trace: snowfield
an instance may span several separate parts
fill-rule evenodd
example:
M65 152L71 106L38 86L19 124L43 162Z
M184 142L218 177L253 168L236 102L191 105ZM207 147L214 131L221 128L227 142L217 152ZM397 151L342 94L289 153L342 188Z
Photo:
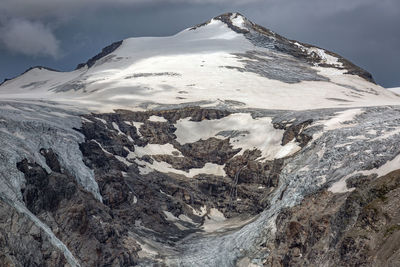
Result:
M388 88L388 90L397 94L400 94L400 87L395 87L397 88Z
M389 91L358 76L348 74L336 57L330 55L323 49L312 47L305 47L296 42L292 44L308 55L320 58L320 63L311 66L291 55L286 54L273 48L273 37L270 44L257 45L244 35L233 30L225 23L219 20L213 19L207 25L192 29L187 29L171 37L148 37L127 39L113 52L96 61L90 68L86 66L70 72L57 72L42 68L35 68L14 79L7 81L0 86L0 98L5 99L42 99L59 101L85 107L95 111L111 111L116 108L126 108L140 110L164 105L197 103L206 107L225 105L232 107L295 110L323 108L387 105L397 104L400 98ZM245 29L245 18L238 16L232 19L234 26ZM322 63L332 67L320 67Z

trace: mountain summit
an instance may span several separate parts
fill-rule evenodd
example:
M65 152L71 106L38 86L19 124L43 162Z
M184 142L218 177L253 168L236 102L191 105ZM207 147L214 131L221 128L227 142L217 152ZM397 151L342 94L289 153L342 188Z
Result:
M238 13L228 13L216 17L207 22L185 30L171 37L153 37L131 38L117 42L103 49L101 53L82 64L73 72L57 72L44 68L33 68L17 78L4 82L0 87L1 98L34 98L55 99L59 101L79 103L94 110L109 110L126 107L133 108L171 104L202 103L208 106L229 105L257 108L286 109L298 109L360 106L382 104L392 104L398 101L394 95L374 83L370 74L334 53L309 45L287 39L250 21ZM301 97L303 101L292 101Z

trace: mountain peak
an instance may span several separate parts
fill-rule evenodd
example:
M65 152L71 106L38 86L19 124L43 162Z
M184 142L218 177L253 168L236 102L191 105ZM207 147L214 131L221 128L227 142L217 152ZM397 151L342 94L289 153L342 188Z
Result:
M218 16L213 19L218 20L219 20L223 22L228 25L229 29L230 28L236 32L241 33L248 33L249 31L248 26L250 26L254 24L246 18L246 17L239 13L235 12L236 13L226 13Z
M375 82L371 74L363 69L337 54L327 50L311 45L294 40L289 39L251 21L239 12L229 12L221 14L206 22L198 25L189 30L194 30L211 24L212 22L219 21L223 23L231 30L239 34L241 34L256 47L264 48L286 54L294 57L313 66L329 67L342 70L346 70L346 74L352 74L357 75L370 82L375 83Z
M226 24L229 28L238 33L249 33L249 31L248 26L255 25L243 15L237 12L228 12L223 14L222 14L215 17L211 19L204 23L199 24L191 28L191 30L194 30L199 28L203 26L207 26L209 24L213 21L220 21Z
M123 41L121 40L116 42L115 42L110 45L103 48L101 52L89 59L87 62L78 64L76 68L77 70L86 66L89 68L93 66L96 62L96 61L113 52L119 47L121 46Z
M1 85L1 92L20 97L33 92L41 92L33 95L39 97L42 93L58 99L63 93L67 99L85 96L92 103L93 109L106 109L123 108L127 105L141 108L158 99L157 104L207 103L212 106L224 105L257 108L294 109L360 106L369 103L392 103L392 95L386 97L387 92L373 84L373 80L370 74L338 55L324 49L286 38L250 21L240 13L234 12L216 16L207 22L169 37L130 38L111 44L85 63L79 65L76 71L68 72L30 71ZM295 101L299 95L308 95L307 100ZM204 94L201 90L215 89L212 94ZM325 89L321 91L321 85L326 85ZM279 95L275 88L281 88ZM371 96L378 98L372 102ZM319 99L317 107L315 99ZM364 92L362 96L357 92ZM109 107L104 107L107 102Z
M220 20L229 20L233 22L236 20L250 21L245 17L245 16L238 12L226 12L228 13L224 13L213 18L213 19Z

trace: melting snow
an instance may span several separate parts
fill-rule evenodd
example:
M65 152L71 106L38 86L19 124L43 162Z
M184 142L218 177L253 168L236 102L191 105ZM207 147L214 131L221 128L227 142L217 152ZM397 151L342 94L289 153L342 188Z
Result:
M338 181L332 184L330 188L328 188L328 192L329 191L333 193L342 193L351 192L355 190L355 188L348 188L346 183L347 179L351 177L353 174L352 175L348 175L344 177Z
M300 48L303 52L306 52L310 55L314 53L321 59L321 62L320 63L331 65L338 67L343 67L343 65L342 63L338 61L338 58L327 54L325 50L315 47L306 47L302 45L297 42L293 43Z
M112 121L112 125L115 130L117 130L118 134L121 135L125 135L120 129L117 123L113 122Z
M365 111L362 109L349 109L344 111L336 113L336 116L328 120L322 122L323 126L324 124L324 129L327 131L340 128L354 126L354 124L350 124L345 122L353 121L354 119L357 115L361 115Z
M239 28L243 29L243 26L245 22L244 17L236 13L234 13L231 17L231 21L233 25Z
M152 116L148 119L149 121L158 122L167 122L167 121L164 117L158 116L152 115L154 116Z
M137 122L133 121L131 122L133 126L137 129L137 133L139 136L143 136L142 135L139 130L144 123L142 122Z
M378 168L373 169L371 170L359 172L362 173L360 174L367 175L376 173L379 176L383 176L395 170L396 170L400 169L400 154L399 154L392 160L387 162L383 165Z
M226 174L224 170L225 165L219 165L212 163L206 163L204 167L202 168L195 168L191 169L187 172L180 170L175 169L169 164L165 162L162 162L154 161L152 165L146 162L146 166L147 168L143 171L147 171L149 169L152 171L156 170L163 173L173 173L183 175L187 177L192 178L197 175L202 174L207 174L219 176L226 176Z
M224 223L223 223L226 219L222 213L218 210L214 208L211 208L208 214L206 215L204 223L203 228L206 232L214 232L218 229L222 228L224 225Z
M168 144L161 145L157 144L147 144L145 147L135 146L135 152L130 152L132 153L128 156L129 158L140 157L147 155L173 155L182 156L181 152L174 148L173 145L168 143Z
M217 134L223 131L238 131L243 133L236 137L231 138L230 142L233 148L241 148L240 154L249 148L249 150L258 149L262 152L262 158L269 159L284 157L293 154L301 148L295 143L290 143L283 147L281 145L282 136L284 131L280 130L274 128L271 122L271 118L259 118L253 119L250 113L235 113L218 120L205 120L198 122L190 121L190 118L182 119L178 121L175 125L177 129L175 133L177 140L180 144L192 143L201 140L206 140L212 137L219 138L223 138Z
M104 124L107 125L107 121L103 119L96 117L95 118L95 119L100 121Z

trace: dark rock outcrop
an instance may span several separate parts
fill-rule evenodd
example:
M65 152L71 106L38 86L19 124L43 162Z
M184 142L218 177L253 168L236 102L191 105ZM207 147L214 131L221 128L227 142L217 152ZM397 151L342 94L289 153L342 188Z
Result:
M37 150L43 159L42 166L28 158L20 161L16 166L24 175L26 182L21 190L22 198L27 208L52 230L58 239L66 245L76 259L84 266L125 266L162 264L175 253L182 253L181 246L187 240L196 241L209 236L220 234L219 230L210 234L206 229L207 223L215 223L212 219L216 210L224 216L222 224L234 221L244 223L221 229L225 233L263 216L262 212L279 202L284 200L291 190L282 178L288 163L315 143L310 143L313 129L313 121L297 114L297 120L290 116L273 119L274 128L283 130L282 146L293 141L303 147L301 151L291 156L273 160L262 159L262 152L256 149L243 151L233 148L230 141L237 134L249 134L245 132L223 131L214 137L185 144L176 141L175 124L179 119L189 118L194 121L217 119L229 116L229 112L197 108L188 108L179 110L136 112L119 110L114 113L83 115L82 128L76 129L86 137L80 145L84 163L93 171L103 202L101 202L83 188L71 174L63 168L58 155L50 148ZM400 214L398 208L400 181L400 173L397 171L379 178L368 176L355 176L348 179L347 186L355 190L339 194L334 194L326 190L327 184L316 192L309 192L305 199L296 206L285 208L277 215L275 232L271 239L261 237L260 247L255 248L266 266L386 266L397 266L399 262L399 233ZM7 202L1 198L0 203L0 227L0 259L7 264L48 266L63 265L66 261L63 254L51 244L40 228L36 226ZM224 172L219 176L200 172L192 176L185 176L191 169L204 167L206 163L218 164ZM175 151L165 154L149 153L140 154L148 144L171 144ZM169 164L175 172L146 168L158 163ZM153 115L165 118L155 122L149 118ZM18 250L26 253L22 255L15 255ZM382 166L380 162L370 168ZM156 251L149 254L149 249Z
M96 62L98 60L110 54L116 50L117 48L121 46L123 41L121 41L123 40L112 43L112 44L103 48L101 52L88 60L86 63L81 63L75 68L78 69L79 69L85 66L86 66L89 68L93 66Z
M244 28L234 25L231 17L244 16L239 13L226 13L213 18L223 22L231 29L236 32L243 35L256 46L266 47L270 48L272 47L277 51L291 55L311 65L317 64L322 67L333 67L332 65L328 65L320 64L321 58L318 54L305 52L298 46L294 44L296 42L306 48L316 47L311 45L297 41L288 39L272 31L245 19L245 23ZM347 70L346 74L358 75L368 81L375 83L374 79L370 73L337 54L330 51L325 50L328 55L338 58L338 62L342 63L342 67L333 66L338 68ZM207 22L192 28L192 30L208 24L210 22Z
M42 221L49 226L56 235L71 251L76 258L85 266L133 266L137 257L137 251L141 248L137 246L125 246L123 240L128 239L128 229L122 220L118 220L111 209L97 200L80 186L72 176L60 170L57 157L51 150L43 149L42 153L45 157L47 163L53 171L49 173L40 166L25 159L19 163L17 167L25 175L26 185L22 192L24 201L28 209ZM42 241L39 247L44 245Z
M305 128L313 123L313 120L308 120L298 122L290 123L275 122L274 125L275 128L285 130L282 140L282 145L285 145L293 140L295 140L301 147L305 147L308 143L308 142L312 140L312 136L308 134L303 132Z
M39 227L25 215L18 212L6 201L0 198L0 266L43 266L47 267L56 266L65 266L67 262L62 252L53 246L47 236L40 227Z
M259 166L254 156L244 164L250 166L240 176L240 183L235 182L235 174L224 177L202 174L197 175L194 180L175 174L165 174L154 172L144 175L139 174L138 163L131 159L125 159L129 167L114 156L126 157L127 151L124 147L134 152L136 147L144 146L148 144L171 144L183 155L179 157L171 155L158 155L146 156L139 159L152 163L153 161L166 162L176 169L186 171L193 168L202 168L207 163L212 163L220 165L227 164L226 170L232 173L236 172L236 155L241 149L233 149L229 142L229 138L222 139L212 138L182 145L176 141L174 124L177 120L190 117L192 121L219 119L229 115L229 111L195 108L185 108L185 109L138 112L119 110L111 114L96 114L84 116L86 120L80 130L86 137L87 141L81 145L85 162L90 168L95 170L96 179L99 184L105 204L111 205L114 211L118 205L126 203L125 197L121 195L122 187L134 194L138 201L133 208L126 205L122 208L137 209L136 215L131 220L145 222L148 227L161 233L172 232L181 236L177 231L175 226L167 221L163 213L173 208L173 214L177 217L182 214L201 222L203 218L196 216L190 207L199 209L204 206L218 208L227 217L233 217L239 215L255 215L262 210L265 205L259 205L265 197L265 186L271 189L276 185L280 167L276 168L278 161L265 163L269 166ZM171 199L165 196L173 196L174 202L178 201L182 207L179 211L170 204ZM163 117L167 122L155 122L148 119L153 115ZM128 122L133 121L142 123L139 129ZM147 205L148 201L152 203L150 215ZM246 179L260 176L260 179ZM122 176L121 172L125 173L123 178L115 179ZM115 124L122 133L115 129ZM151 223L146 216L151 216ZM248 180L242 184L242 179Z
M395 171L376 179L372 177L357 178L357 181L364 181L357 184L354 191L341 194L333 194L324 190L311 195L304 199L300 205L283 211L276 220L277 228L277 234L274 243L267 245L270 249L266 262L267 266L398 266L400 262L400 213L398 207L400 192L400 171Z

